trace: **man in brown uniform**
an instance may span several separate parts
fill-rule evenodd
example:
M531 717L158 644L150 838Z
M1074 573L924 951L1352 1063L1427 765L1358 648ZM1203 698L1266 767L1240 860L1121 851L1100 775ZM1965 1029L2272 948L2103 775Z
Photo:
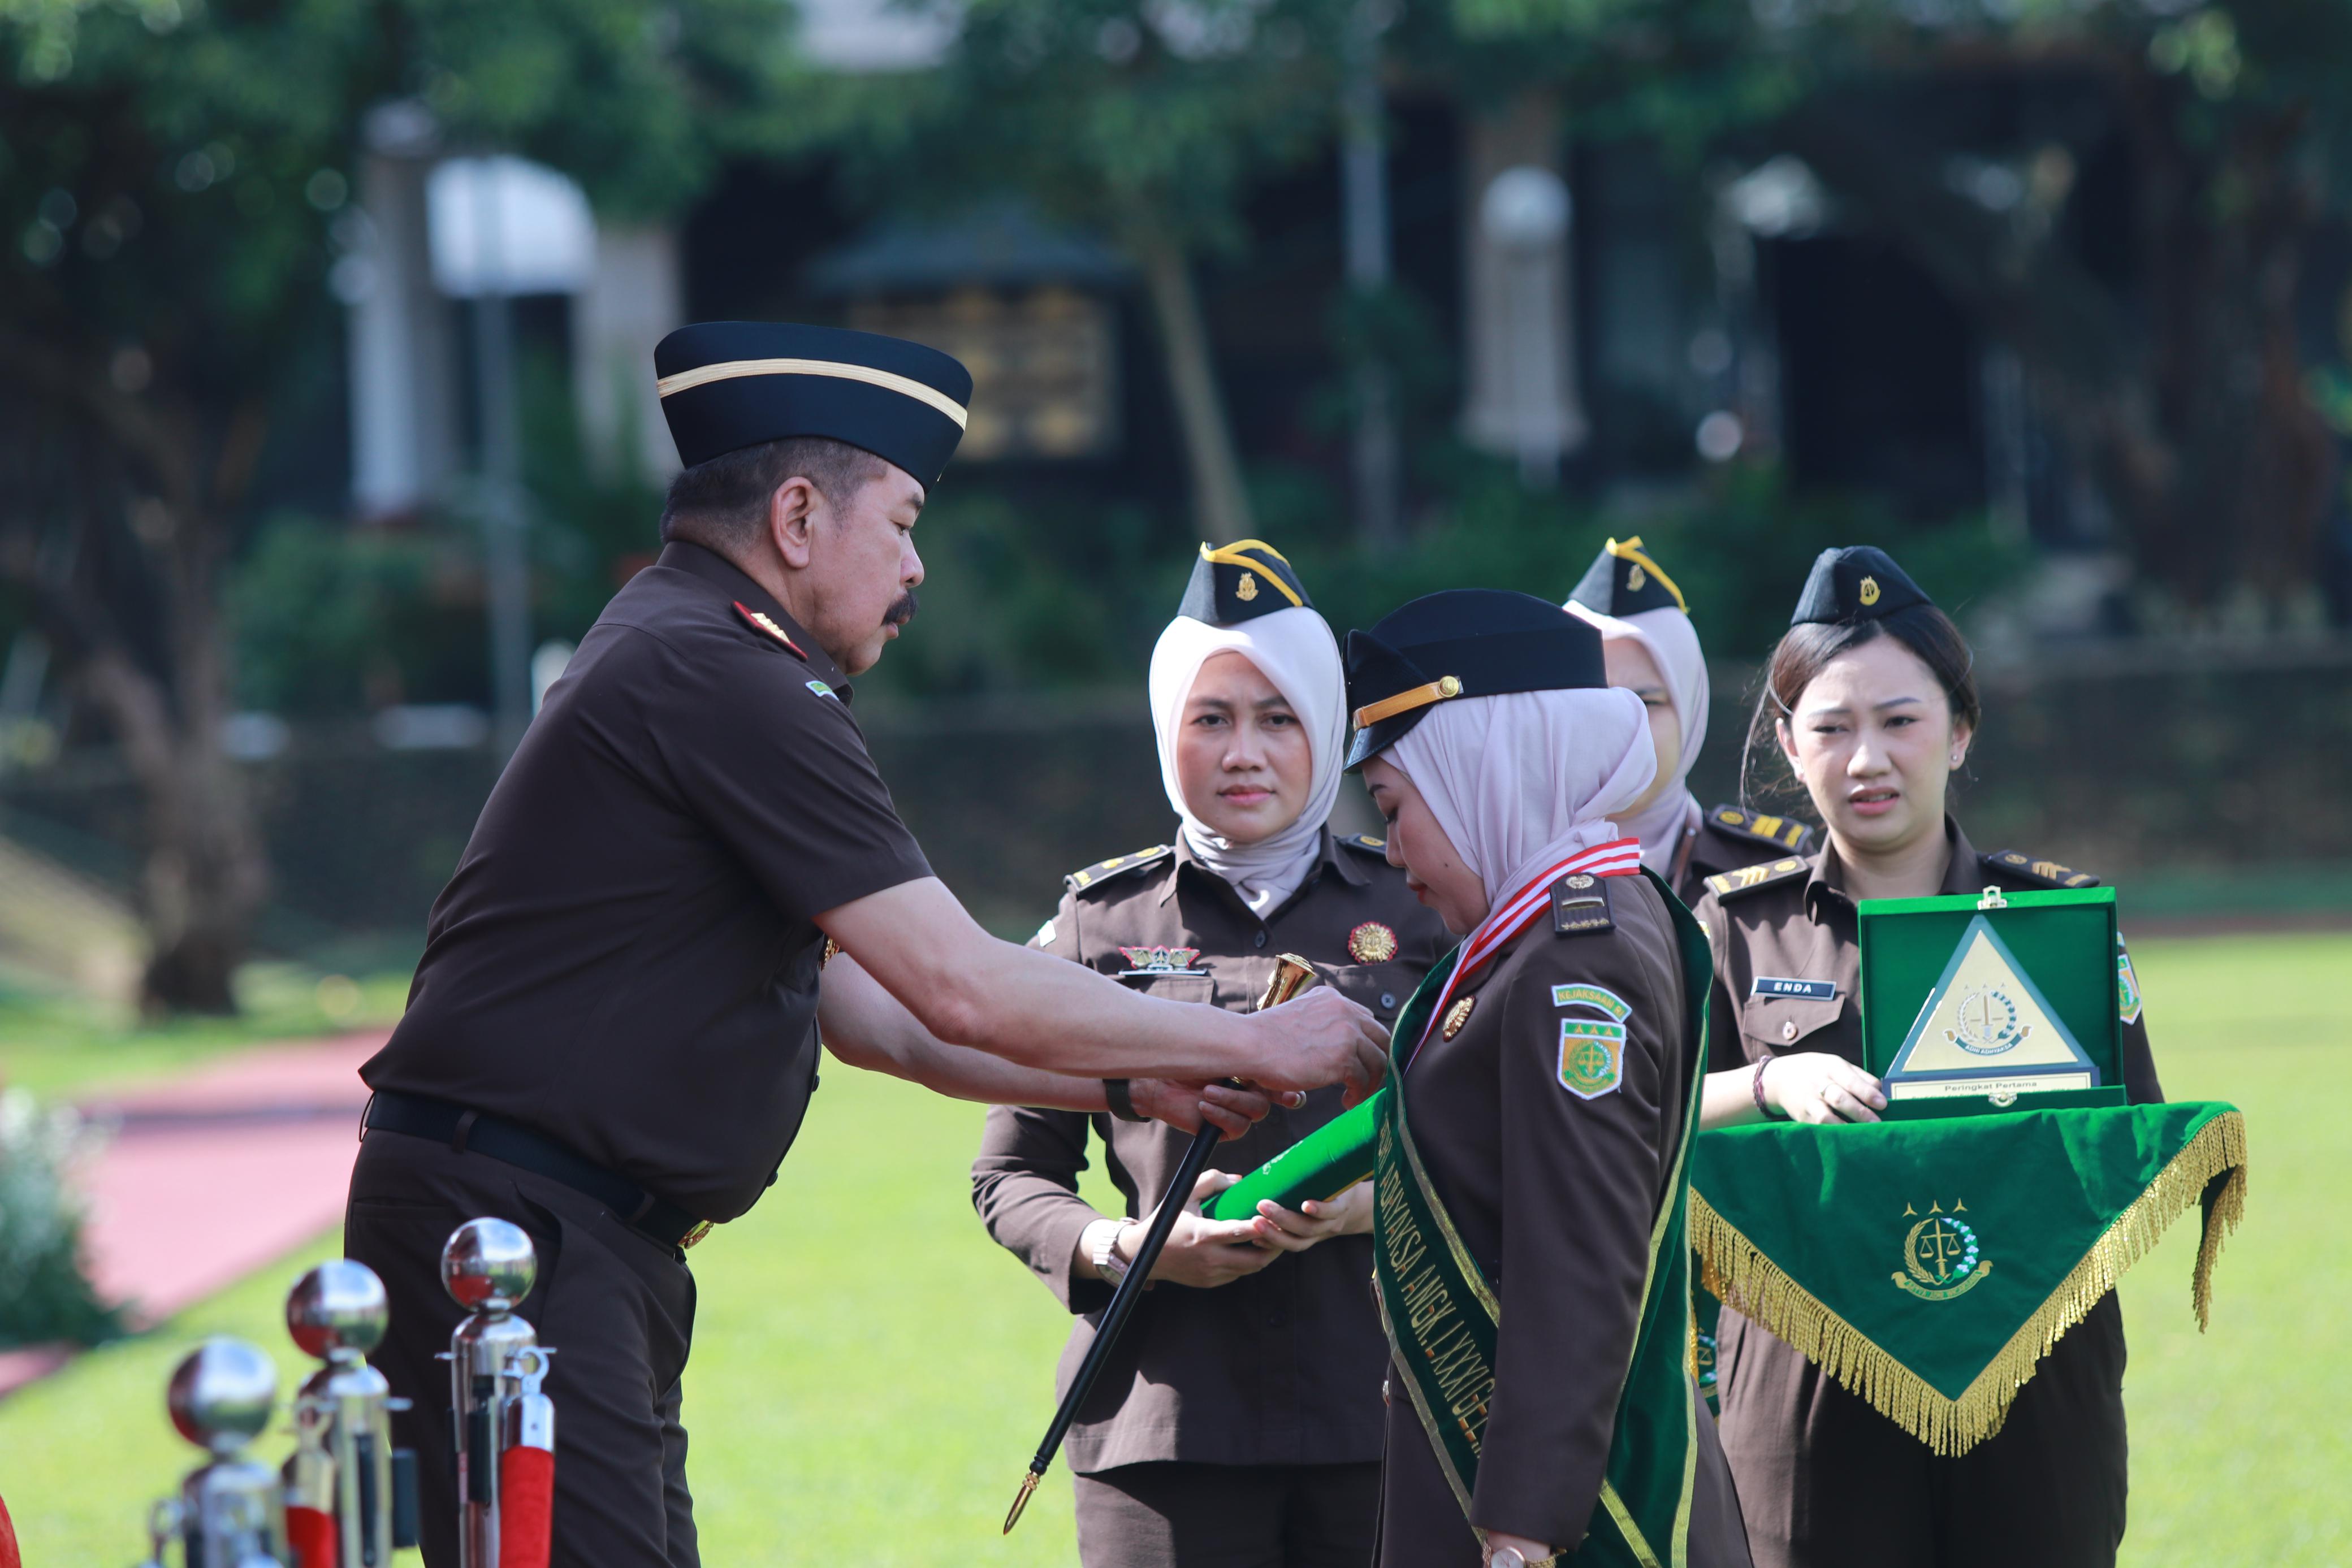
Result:
M547 1386L560 1411L554 1562L682 1568L698 1562L679 1407L696 1295L684 1249L749 1208L774 1177L817 1084L818 1021L835 1054L966 1097L1101 1109L1101 1072L1158 1079L1130 1096L1179 1122L1239 1127L1263 1099L1170 1084L1244 1074L1279 1092L1377 1080L1382 1030L1333 992L1251 1018L1155 999L986 936L936 878L895 811L849 712L850 686L910 615L922 570L908 536L961 428L971 378L952 359L908 342L824 329L720 322L674 332L656 350L662 396L687 468L671 488L662 557L612 600L509 763L434 914L405 1018L362 1073L373 1090L347 1208L346 1248L386 1281L393 1327L375 1361L414 1408L397 1420L420 1455L425 1558L436 1568L455 1563L448 1375L436 1359L458 1314L436 1280L441 1245L464 1219L496 1215L530 1232L541 1262L521 1312L558 1352Z
M1258 540L1202 551L1182 606L1153 652L1151 694L1164 777L1181 821L1175 841L1073 873L1058 910L1031 944L1155 994L1243 1010L1263 993L1282 953L1304 956L1322 979L1388 1022L1452 939L1387 862L1379 839L1335 838L1325 824L1342 779L1343 685L1338 645L1284 557ZM1069 1436L1081 1558L1088 1568L1360 1568L1370 1550L1381 1441L1379 1386L1387 1352L1369 1293L1370 1194L1360 1186L1349 1200L1294 1213L1214 1222L1189 1213ZM1190 1142L1160 1125L1105 1114L1003 1107L992 1111L973 1174L974 1203L993 1237L1023 1260L1079 1320L1059 1372L1065 1395L1145 1218L1160 1201ZM1339 1096L1321 1092L1218 1148L1213 1169L1246 1173L1339 1114ZM1129 1218L1108 1220L1076 1195L1092 1122Z

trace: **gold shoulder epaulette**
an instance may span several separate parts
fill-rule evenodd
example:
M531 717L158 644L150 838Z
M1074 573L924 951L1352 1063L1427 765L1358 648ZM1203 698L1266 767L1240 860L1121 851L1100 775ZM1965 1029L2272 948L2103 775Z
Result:
M1730 836L1749 840L1789 853L1803 854L1809 852L1813 831L1810 825L1790 818L1751 812L1728 805L1718 805L1706 812L1707 824Z
M1385 858L1386 846L1384 838L1365 834L1342 835L1337 841L1368 853Z
M1116 856L1066 876L1066 884L1074 891L1083 890L1107 879L1132 872L1155 862L1173 852L1173 845L1162 844L1125 855Z
M2098 886L2101 879L2095 875L2080 872L2051 861L2034 859L2018 852L2003 850L1980 856L1981 862L1990 870L2007 876L2061 890Z
M1808 874L1811 869L1806 860L1797 856L1790 856L1705 878L1705 884L1719 900L1731 898L1767 886Z

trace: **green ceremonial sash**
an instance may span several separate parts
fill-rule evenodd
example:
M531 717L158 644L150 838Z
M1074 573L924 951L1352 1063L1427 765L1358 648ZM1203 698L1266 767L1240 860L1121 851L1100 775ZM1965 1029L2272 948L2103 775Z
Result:
M1674 915L1696 1051L1685 1061L1690 1093L1672 1178L1651 1239L1651 1258L1636 1342L1619 1398L1602 1486L1584 1542L1566 1562L1618 1568L1672 1568L1685 1563L1696 1450L1687 1361L1692 1332L1686 1197L1705 1059L1704 1029L1712 963L1703 932L1663 883L1645 870ZM1495 1374L1500 1306L1491 1284L1468 1254L1430 1181L1407 1123L1402 1082L1386 1092L1377 1145L1376 1300L1405 1388L1466 1519L1471 1509ZM1459 955L1459 947L1427 976L1401 1015L1392 1040L1416 1042Z
M2200 1329L2208 1319L2211 1265L2243 1210L2248 1159L2242 1114L2226 1103L2188 1103L2040 1110L1907 1122L1826 1126L1770 1123L1703 1134L1692 1160L1691 1228L1706 1285L1939 1454L1961 1454L1999 1430L2016 1395L2060 1338L2084 1317L2192 1202L2202 1203L2203 1233L2190 1289Z

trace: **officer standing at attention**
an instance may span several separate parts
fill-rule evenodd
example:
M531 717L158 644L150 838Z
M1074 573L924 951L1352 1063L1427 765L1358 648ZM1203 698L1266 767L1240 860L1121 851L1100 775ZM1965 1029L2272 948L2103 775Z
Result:
M1326 824L1343 779L1346 700L1339 646L1285 558L1252 539L1202 552L1178 613L1157 643L1148 684L1165 787L1181 822L1176 841L1080 870L1033 946L1157 995L1249 1009L1286 952L1307 958L1325 982L1389 1020L1452 939L1385 860L1381 840L1334 836ZM1178 1220L1146 1296L1069 1435L1081 1559L1087 1568L1360 1568L1370 1560L1379 1493L1384 1341L1370 1295L1371 1183L1360 1183L1335 1200L1219 1222L1190 1211ZM1021 1257L1079 1322L1061 1362L1065 1388L1093 1341L1092 1315L1106 1306L1191 1140L1139 1118L1114 1095L1108 1114L1001 1106L991 1111L973 1175L974 1203L993 1238ZM1219 1191L1338 1114L1339 1094L1321 1092L1221 1147L1193 1197ZM1076 1194L1092 1127L1129 1218L1106 1218Z
M1665 880L1686 904L1696 904L1707 876L1809 851L1814 830L1801 821L1724 804L1704 810L1685 784L1706 736L1711 688L1704 654L1682 591L1660 568L1637 536L1623 541L1609 538L1563 607L1601 631L1610 685L1633 691L1645 705L1658 759L1658 775L1644 796L1621 813L1620 827L1643 843L1643 863Z
M1365 1093L1382 1073L1384 1031L1364 1009L1327 988L1254 1017L1157 998L986 935L936 877L897 814L850 713L851 685L912 615L922 568L910 537L922 504L961 436L971 381L953 359L907 341L802 325L711 323L679 329L656 347L659 393L685 468L669 488L661 556L607 604L506 767L433 914L405 1017L362 1074L373 1091L346 1208L346 1249L386 1281L393 1328L374 1359L411 1409L399 1437L420 1452L425 1562L455 1563L447 1373L436 1359L457 1316L436 1280L441 1245L464 1219L494 1215L530 1233L541 1266L520 1312L558 1351L547 1388L561 1409L553 1563L684 1568L698 1562L679 1412L696 1292L683 1250L756 1202L791 1146L817 1082L818 1027L835 1055L966 1098L1102 1110L1105 1073L1129 1079L1137 1107L1192 1127L1205 1115L1231 1133L1267 1108L1265 1096L1202 1083L1237 1074L1282 1097L1339 1082Z
M1875 1120L1886 1099L1862 1062L1857 900L2093 886L2098 878L2011 850L1979 854L1947 811L1947 782L1964 764L1981 716L1971 651L1956 626L1883 550L1863 547L1822 551L1769 665L1753 723L1756 743L1773 743L1828 829L1823 849L1711 877L1697 910L1715 957L1703 1127L1790 1117L1814 1124ZM2111 1291L2053 1348L1994 1436L1959 1457L1939 1457L1765 1328L1726 1307L1717 1332L1721 1430L1759 1568L1875 1568L1876 1564L2079 1568L2113 1564L2125 1525L2128 1468L2121 1382L2126 1355L2119 1304ZM2134 1103L2162 1101L2129 956L2117 951L2125 1084Z

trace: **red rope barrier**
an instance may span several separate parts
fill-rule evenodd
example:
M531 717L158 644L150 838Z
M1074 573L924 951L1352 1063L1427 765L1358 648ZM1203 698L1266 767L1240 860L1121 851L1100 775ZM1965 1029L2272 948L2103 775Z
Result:
M308 1506L292 1505L286 1509L286 1529L293 1568L337 1568L340 1552L335 1520L330 1513Z
M505 1450L499 1457L499 1568L549 1568L551 1542L551 1520L554 1456L548 1450L520 1444Z

